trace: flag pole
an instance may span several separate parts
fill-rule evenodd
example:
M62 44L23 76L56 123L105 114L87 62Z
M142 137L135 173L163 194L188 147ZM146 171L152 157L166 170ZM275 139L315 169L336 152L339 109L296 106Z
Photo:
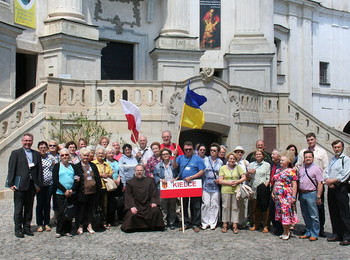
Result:
M182 231L184 234L185 230L184 223L184 218L183 203L183 198L182 196L180 201L181 203L181 213L182 227Z

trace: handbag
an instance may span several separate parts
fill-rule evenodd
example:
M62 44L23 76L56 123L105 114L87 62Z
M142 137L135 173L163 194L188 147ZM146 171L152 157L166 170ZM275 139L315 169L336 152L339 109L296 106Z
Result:
M240 183L236 192L236 198L237 200L242 199L246 199L246 198L250 199L253 198L254 193L250 186L249 186L245 184L241 183L241 185Z
M117 189L117 186L113 179L109 178L102 178L103 182L104 181L107 191L109 192L113 191Z
M95 210L93 218L93 225L96 227L100 227L102 224L104 218L104 214L102 209L101 206L98 205Z
M72 219L76 217L77 209L72 199L68 198L65 199L64 210L64 217L67 219Z

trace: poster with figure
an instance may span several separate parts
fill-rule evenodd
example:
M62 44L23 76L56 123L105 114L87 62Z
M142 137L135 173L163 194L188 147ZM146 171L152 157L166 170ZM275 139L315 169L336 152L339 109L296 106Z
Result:
M32 28L36 28L36 0L14 0L14 19L15 23L21 25Z
M200 49L220 49L221 45L221 4L220 0L200 0Z

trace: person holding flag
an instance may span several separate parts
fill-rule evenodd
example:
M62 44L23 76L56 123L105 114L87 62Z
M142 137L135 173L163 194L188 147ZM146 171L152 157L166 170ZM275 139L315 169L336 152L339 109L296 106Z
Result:
M196 179L200 179L204 173L205 165L203 161L199 156L194 154L194 147L192 142L188 141L184 143L184 148L185 154L178 157L176 153L173 166L175 169L179 166L179 179L183 180L189 183ZM189 89L190 81L188 81L187 90L183 107L180 126L196 129L201 129L204 123L204 113L199 107L207 101L207 98ZM196 233L200 231L201 219L201 205L202 197L192 197L190 198L183 198L183 204L182 206L185 224L179 229L182 231L189 228L190 222L193 229ZM191 222L189 220L188 210L189 202L190 200Z

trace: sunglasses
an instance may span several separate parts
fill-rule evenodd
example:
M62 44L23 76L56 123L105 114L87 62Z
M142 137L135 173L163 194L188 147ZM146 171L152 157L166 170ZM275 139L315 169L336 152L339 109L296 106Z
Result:
M215 149L210 149L211 152L217 152L217 150Z
M47 145L50 147L56 147L58 145Z
M70 155L68 154L62 154L59 156L64 157L68 157Z

